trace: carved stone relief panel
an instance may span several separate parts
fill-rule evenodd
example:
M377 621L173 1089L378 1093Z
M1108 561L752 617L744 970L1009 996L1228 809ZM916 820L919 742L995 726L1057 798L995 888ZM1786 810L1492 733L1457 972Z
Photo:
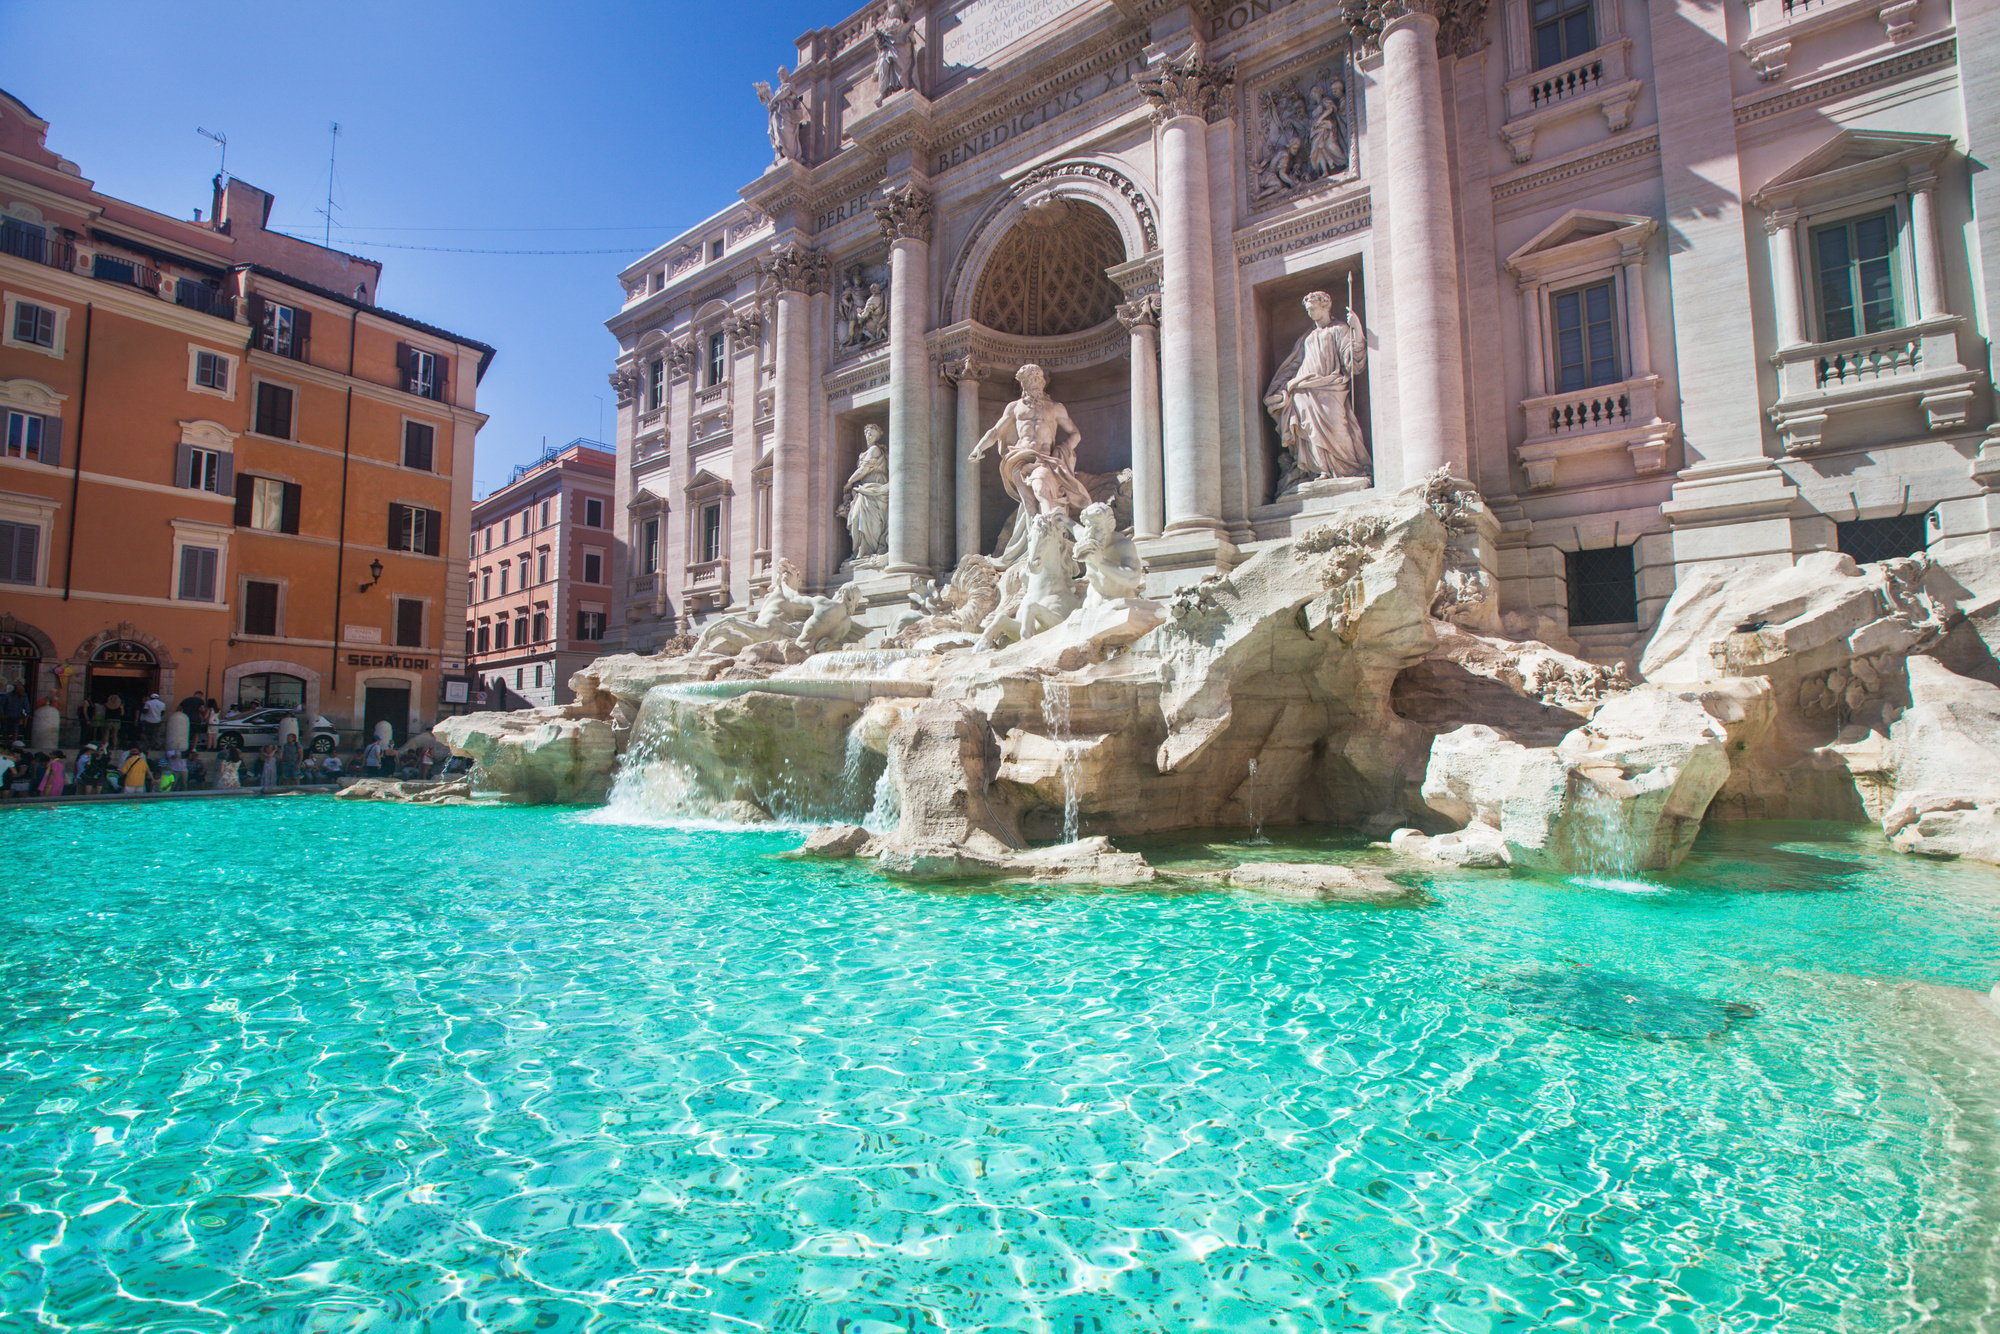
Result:
M840 360L880 347L888 341L890 272L887 262L854 260L837 264L833 292L835 360Z
M1266 206L1352 178L1356 171L1347 46L1343 45L1288 62L1245 86L1245 143L1252 205Z

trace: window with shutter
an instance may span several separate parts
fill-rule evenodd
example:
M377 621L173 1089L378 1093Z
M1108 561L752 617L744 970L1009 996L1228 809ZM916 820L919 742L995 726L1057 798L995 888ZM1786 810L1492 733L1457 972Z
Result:
M285 484L277 479L255 477L251 479L249 527L272 532L284 531L284 506Z
M191 446L187 449L187 467L184 485L189 488L223 494L233 494L233 476L225 482L225 455L219 451Z
M227 358L217 353L198 350L195 354L195 365L194 382L199 387L214 390L221 393L227 393L229 389L229 362Z
M288 387L259 380L256 391L255 430L257 434L280 439L293 439L294 392Z
M0 583L32 585L38 583L37 560L41 528L36 525L14 522L0 521Z
M591 584L598 584L602 582L602 557L600 553L594 552L586 552L583 557L583 582Z
M182 546L180 554L179 584L176 596L181 600L213 603L216 599L216 588L220 553L214 548L195 546Z
M297 534L300 530L300 521L302 505L302 487L297 483L283 483L282 512L280 531L290 534Z
M433 471L435 429L429 424L411 421L405 423L403 450L403 466L428 472Z
M247 580L244 585L242 632L247 635L275 636L279 634L278 617L280 585L269 581Z
M425 605L422 600L398 597L395 601L395 645L407 647L421 647L424 642Z
M43 461L43 441L47 434L48 419L40 415L19 411L8 411L6 421L5 456L34 461Z
M34 346L53 349L54 348L57 317L56 310L21 300L15 308L12 336L15 341Z

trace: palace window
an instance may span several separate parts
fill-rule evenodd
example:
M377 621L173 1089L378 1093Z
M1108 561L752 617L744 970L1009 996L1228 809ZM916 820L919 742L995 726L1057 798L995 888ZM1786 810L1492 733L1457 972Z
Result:
M1555 294L1550 301L1557 392L1566 392L1614 383L1620 380L1619 334L1614 283L1609 280Z
M665 371L664 359L656 358L648 363L647 376L646 411L657 411L662 407L664 399Z
M246 635L275 636L279 634L279 611L281 587L278 583L260 580L245 580L243 588L243 598L241 632Z
M577 638L586 641L600 641L604 638L606 614L602 611L580 610L578 616Z
M589 584L602 584L602 557L600 553L592 551L583 553L582 564L582 581Z
M496 651L506 650L509 646L509 622L503 617L496 620L494 627L494 647Z
M294 393L292 388L259 380L256 385L255 420L254 430L257 434L280 439L293 439Z
M660 534L661 520L656 517L643 521L640 531L640 574L656 574L660 568Z
M37 583L38 561L41 530L38 525L0 520L0 583L32 585Z
M603 500L595 498L587 498L584 503L584 526L594 528L600 528L604 527L603 512Z
M532 632L534 642L539 643L545 641L548 637L548 613L544 610L539 610L534 613Z
M483 654L490 651L490 625L483 622L477 627L476 644L476 652Z
M537 558L537 582L547 582L550 576L550 550L545 547L539 550Z
M1570 626L1575 627L1631 623L1638 621L1634 546L1625 545L1565 553Z
M230 389L229 359L218 353L197 349L194 354L193 383L198 387L226 394Z
M404 428L403 451L403 467L429 472L434 471L435 428L429 424L415 421L406 421Z
M702 562L713 562L722 558L722 504L718 501L702 505L699 517L698 560Z
M498 567L499 579L499 593L504 596L509 590L509 583L512 567L510 562L503 561Z
M706 387L712 387L722 384L726 378L727 360L727 333L717 332L710 335L707 342Z
M13 340L27 345L50 349L55 348L57 329L57 311L25 300L15 303L12 331Z
M1820 341L1831 342L1895 328L1901 324L1897 298L1897 219L1894 211L1884 211L1811 229L1811 251L1815 268L1820 320Z
M1533 0L1530 17L1535 69L1546 68L1594 49L1597 44L1593 20L1593 0Z
M530 622L526 612L520 612L516 617L514 623L514 633L516 645L524 647L530 643Z
M540 526L546 527L552 522L553 500L544 500L540 507L539 518Z
M1927 550L1929 511L1921 513L1873 519L1857 519L1837 523L1837 549L1862 564L1920 554Z
M493 595L492 584L492 569L488 567L482 571L480 576L481 588L480 596L481 600L489 599Z

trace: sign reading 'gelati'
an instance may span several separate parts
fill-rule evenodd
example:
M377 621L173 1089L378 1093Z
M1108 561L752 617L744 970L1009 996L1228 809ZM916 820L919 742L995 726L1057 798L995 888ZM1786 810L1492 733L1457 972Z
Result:
M1090 0L970 0L943 20L940 43L942 60L945 67L980 67L989 57L1047 24L1090 2Z

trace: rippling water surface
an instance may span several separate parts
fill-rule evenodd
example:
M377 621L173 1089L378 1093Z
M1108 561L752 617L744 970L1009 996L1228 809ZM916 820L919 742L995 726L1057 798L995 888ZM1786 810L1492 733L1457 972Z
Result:
M1951 992L2000 980L2000 879L1989 871L1900 860L1838 828L1748 826L1708 837L1682 874L1656 885L1464 876L1434 881L1437 907L1391 911L1286 905L1221 893L925 891L884 884L860 869L774 860L796 837L596 825L572 812L349 807L314 798L0 811L8 888L0 916L0 1328L11 1330L905 1330L1826 1331L1993 1328L1997 1063ZM1186 868L1338 849L1294 839L1290 848L1164 843L1147 851Z

